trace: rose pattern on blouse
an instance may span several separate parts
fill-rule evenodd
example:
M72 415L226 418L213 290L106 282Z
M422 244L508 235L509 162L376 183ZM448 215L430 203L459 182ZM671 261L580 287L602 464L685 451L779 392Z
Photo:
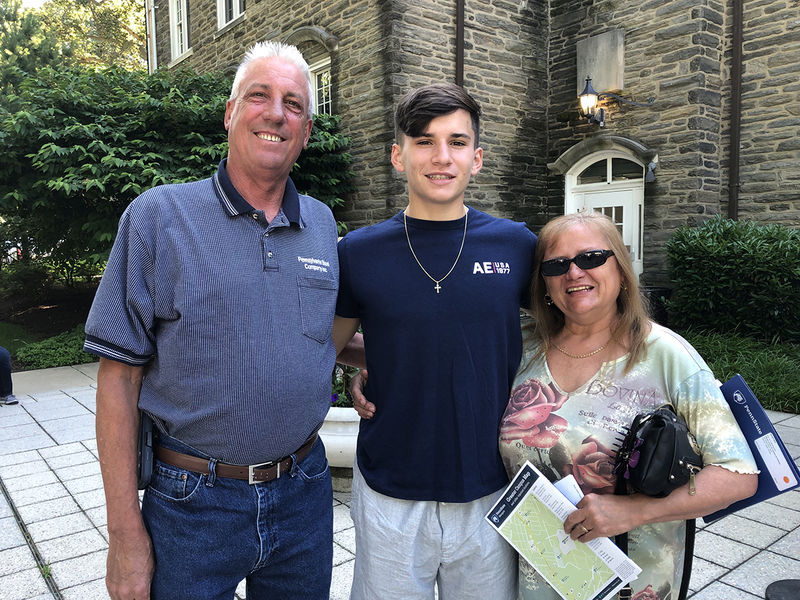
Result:
M661 599L655 590L653 590L651 585L647 585L645 588L638 592L633 596L631 600L661 600Z
M572 463L564 466L564 476L569 474L573 475L584 494L593 493L614 493L615 478L613 474L614 460L614 452L599 441L593 435L584 439L578 453L572 456Z
M551 448L557 444L562 433L566 430L568 423L563 417L554 414L569 397L557 392L551 384L546 386L536 379L530 379L517 386L512 390L510 399L502 420L500 430L500 441L509 444L513 441L520 440L529 447L542 448Z

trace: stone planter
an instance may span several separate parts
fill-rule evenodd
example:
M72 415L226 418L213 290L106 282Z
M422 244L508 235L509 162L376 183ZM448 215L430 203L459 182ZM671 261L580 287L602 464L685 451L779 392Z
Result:
M327 459L331 467L340 467L353 468L354 459L360 419L354 408L347 408L331 407L319 433L325 446Z

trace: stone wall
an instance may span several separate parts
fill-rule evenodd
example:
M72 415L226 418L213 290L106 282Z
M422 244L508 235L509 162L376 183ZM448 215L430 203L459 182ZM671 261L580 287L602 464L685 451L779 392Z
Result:
M662 284L666 276L662 246L676 227L719 213L720 183L719 167L721 158L720 115L723 16L706 2L691 0L652 1L641 4L611 0L596 2L579 1L558 3L558 14L553 10L551 25L551 111L549 152L551 161L584 137L608 134L620 135L636 140L658 152L659 160L655 182L645 185L644 261L645 279ZM612 99L600 101L608 113L604 130L574 119L566 120L558 115L577 110L575 40L615 29L623 29L625 41L624 97L642 101L654 95L657 102L651 107L630 106ZM550 186L551 210L558 215L563 209L563 177L553 177Z
M800 2L796 0L752 0L744 3L742 107L740 182L739 206L741 218L800 227Z
M535 232L546 222L547 74L547 15L545 2L507 1L478 2L466 0L465 51L464 83L467 89L481 102L484 113L480 146L484 147L484 165L469 196L473 205L490 213L526 222Z

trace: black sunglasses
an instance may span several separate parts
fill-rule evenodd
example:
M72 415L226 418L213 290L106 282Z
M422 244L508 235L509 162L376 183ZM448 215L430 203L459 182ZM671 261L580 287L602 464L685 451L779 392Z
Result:
M550 277L562 275L568 272L571 263L575 263L580 269L585 270L593 269L601 266L606 263L607 259L615 253L610 250L591 250L578 254L571 259L565 258L558 258L545 261L541 263L540 271L542 275Z

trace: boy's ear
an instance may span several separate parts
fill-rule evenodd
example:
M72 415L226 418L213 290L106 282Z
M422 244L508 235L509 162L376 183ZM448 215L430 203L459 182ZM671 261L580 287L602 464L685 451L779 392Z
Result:
M397 171L402 173L405 169L404 165L402 161L402 147L398 143L392 144L391 155L391 162L394 167Z
M473 160L473 165L471 171L471 175L475 175L481 170L483 163L483 151L480 147L475 150Z

